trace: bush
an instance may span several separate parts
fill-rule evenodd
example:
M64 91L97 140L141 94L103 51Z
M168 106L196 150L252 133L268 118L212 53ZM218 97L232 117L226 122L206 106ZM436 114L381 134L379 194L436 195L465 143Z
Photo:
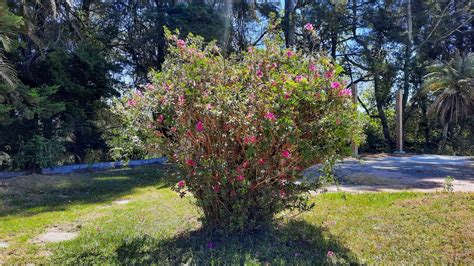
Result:
M61 158L65 152L64 144L60 141L55 139L48 139L38 135L34 135L20 150L13 161L17 164L18 168L25 169L32 169L36 170L40 168L48 167L52 167L57 165L61 163Z
M2 171L10 168L12 164L12 160L11 157L8 153L1 151L0 152L0 171Z
M185 40L178 39L177 34L166 33L170 45L169 52L161 71L151 73L153 83L131 93L115 106L116 110L144 132L154 136L170 160L174 161L182 170L181 178L175 188L182 196L190 192L196 199L196 204L202 209L204 225L214 229L240 232L259 228L271 222L275 214L286 209L306 210L310 208L306 193L320 184L295 182L301 178L301 170L313 164L326 162L350 153L350 142L361 133L356 110L351 101L350 93L339 76L342 68L334 64L326 57L315 55L305 55L297 51L282 49L282 42L278 34L270 34L265 41L265 49L250 48L245 54L223 57L214 42L204 46L202 38L191 35Z
M140 130L140 127L136 127L133 120L133 116L121 116L110 112L104 120L104 125L110 125L108 129L104 131L104 136L109 149L108 155L115 161L123 161L159 157L163 155L158 144L159 142L157 136L146 131ZM121 105L116 98L115 100L114 106ZM133 95L127 96L125 98L133 97Z

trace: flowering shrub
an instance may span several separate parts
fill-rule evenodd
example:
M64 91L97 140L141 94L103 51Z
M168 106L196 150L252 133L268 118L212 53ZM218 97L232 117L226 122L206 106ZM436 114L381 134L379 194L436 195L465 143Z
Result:
M327 161L350 152L350 143L360 130L357 122L357 115L348 91L339 76L342 68L333 64L329 58L315 55L304 55L299 52L283 48L278 34L271 34L265 41L265 49L251 47L243 54L223 57L215 43L204 44L202 38L190 35L186 40L178 39L177 34L166 32L170 45L169 52L161 71L150 73L154 83L148 85L139 93L133 93L121 100L116 109L143 131L156 137L159 144L170 160L174 161L183 170L174 188L183 196L190 192L196 199L196 204L203 210L203 222L207 226L228 231L242 231L257 228L271 221L275 214L285 209L309 209L306 192L317 187L317 183L296 182L301 176L301 170L313 164Z

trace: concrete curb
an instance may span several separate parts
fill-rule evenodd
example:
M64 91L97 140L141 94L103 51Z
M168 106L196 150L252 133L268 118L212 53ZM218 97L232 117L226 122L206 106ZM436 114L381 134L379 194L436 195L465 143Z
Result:
M0 180L2 179L6 179L15 177L25 175L29 173L27 172L0 172Z
M156 158L139 160L133 160L126 162L105 162L86 164L77 164L60 166L48 168L42 168L40 173L44 175L65 174L80 172L108 169L126 167L132 167L148 165L159 165L164 164L167 160L165 156L160 158ZM19 172L0 172L0 180L30 174L29 172L21 171Z
M49 175L54 174L67 174L71 173L88 171L95 170L107 169L125 167L125 166L132 167L157 164L160 165L166 162L166 156L161 158L156 158L140 160L133 160L126 162L106 162L87 164L82 164L68 165L49 168L41 168L41 174Z

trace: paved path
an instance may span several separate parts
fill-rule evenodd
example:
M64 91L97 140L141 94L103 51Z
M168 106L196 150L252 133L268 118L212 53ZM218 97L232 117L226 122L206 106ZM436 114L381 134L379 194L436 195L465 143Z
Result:
M330 186L327 190L332 191L340 190L350 192L385 191L399 191L403 190L433 192L443 190L446 176L452 176L455 180L453 184L454 191L474 192L474 157L449 156L435 155L405 155L401 156L385 155L377 155L373 156L363 156L361 160L349 159L337 165L336 170L336 174L341 184L339 188L335 186ZM308 169L308 176L316 176L317 166Z

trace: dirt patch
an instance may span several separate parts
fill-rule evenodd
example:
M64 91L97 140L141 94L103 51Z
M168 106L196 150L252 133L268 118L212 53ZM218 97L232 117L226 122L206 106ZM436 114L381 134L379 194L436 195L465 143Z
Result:
M0 242L0 249L4 249L9 247L9 244L7 242L1 241Z
M119 199L121 200L116 200L112 202L113 204L124 205L125 205L131 202L131 200L127 199Z
M76 238L79 234L77 231L70 230L66 230L61 228L55 227L56 228L51 228L46 231L45 233L38 236L31 241L34 243L55 243L59 242L72 240Z

